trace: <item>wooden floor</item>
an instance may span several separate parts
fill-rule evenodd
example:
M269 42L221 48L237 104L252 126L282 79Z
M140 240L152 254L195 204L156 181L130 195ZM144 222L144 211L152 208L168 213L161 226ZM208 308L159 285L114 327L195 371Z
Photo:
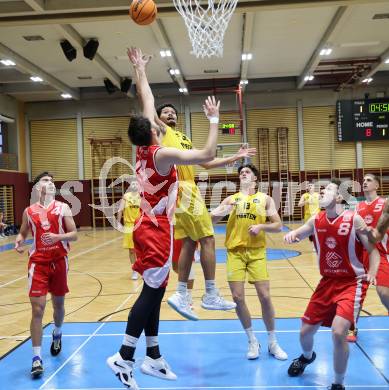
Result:
M122 237L119 232L108 230L84 230L79 232L79 240L72 245L70 260L69 287L71 291L66 297L66 322L123 321L127 319L128 312L141 288L142 281L131 281L128 254L121 246ZM268 248L286 248L300 251L302 255L290 259L269 261L269 270L271 278L271 291L277 317L300 317L319 279L316 257L310 242L306 241L292 246L285 246L282 241L283 233L268 235ZM29 336L30 305L27 293L27 254L19 255L13 250L0 252L0 357ZM204 288L204 282L200 264L195 264L196 280L194 293L195 307L200 317L204 319L213 319L236 318L235 312L206 311L200 308L199 304ZM370 287L362 315L387 315L378 298L374 287ZM247 301L253 317L260 318L260 308L253 287L247 285ZM225 264L217 264L217 284L224 296L230 296L226 277ZM164 300L161 313L161 320L183 319L171 309ZM176 274L172 273L165 299L174 291L177 279ZM48 324L52 319L52 309L49 301L43 323ZM223 235L216 235L217 248L223 248L224 239ZM0 246L12 241L8 239L0 241Z

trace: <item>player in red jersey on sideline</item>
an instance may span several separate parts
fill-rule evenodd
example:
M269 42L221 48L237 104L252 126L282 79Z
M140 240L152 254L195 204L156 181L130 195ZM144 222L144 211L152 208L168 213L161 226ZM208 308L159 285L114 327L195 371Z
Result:
M216 156L219 113L219 106L214 97L205 100L204 111L210 123L210 128L208 138L202 150L179 150L175 148L161 147L162 135L159 122L155 116L154 99L144 72L140 81L137 89L145 89L140 93L143 109L143 116L133 116L130 121L128 133L131 143L137 146L136 171L141 197L141 219L135 222L134 239L136 259L133 269L143 276L144 282L142 290L129 315L126 330L121 348L117 353L107 359L107 363L121 382L132 390L137 390L138 386L133 376L134 355L137 343L142 331L145 331L147 349L145 358L141 366L141 371L146 374L169 380L176 380L176 376L160 353L158 339L159 316L162 299L166 289L173 252L173 219L176 205L178 184L175 164L190 165L210 161ZM141 49L131 49L128 54L135 69L145 66L150 58L142 55Z
M340 181L335 179L323 190L320 199L320 205L326 209L310 219L301 227L288 233L285 237L285 241L290 244L314 234L318 256L321 279L312 296L302 319L302 326L300 332L300 342L303 352L301 356L293 360L288 370L288 374L294 377L302 374L307 366L315 360L316 355L313 349L314 336L320 326L331 327L334 350L333 359L335 375L331 390L341 390L345 389L343 384L346 371L349 353L349 348L346 337L351 325L355 324L363 303L369 283L376 283L376 276L379 263L379 253L373 244L369 242L366 232L367 228L361 216L352 211L344 211L340 204L343 199L340 193ZM363 248L369 253L369 263L363 261Z
M47 172L43 172L34 179L33 190L38 192L39 200L24 210L21 228L16 238L15 249L20 253L24 252L23 243L31 230L33 238L33 243L29 251L28 277L29 287L29 295L32 308L32 316L30 328L33 351L33 356L31 374L34 378L40 377L43 372L41 349L42 337L42 320L46 304L46 296L49 291L52 297L54 323L55 327L52 334L51 353L55 357L61 350L61 328L65 315L64 303L65 295L68 291L67 281L69 242L77 240L77 232L70 208L67 204L55 200L56 189L53 180L53 176Z
M357 206L356 211L364 220L367 226L372 228L376 228L379 220L383 214L386 199L378 196L377 191L379 188L379 180L375 175L369 173L364 176L363 185L363 190L366 200L360 202ZM389 313L389 231L387 227L380 242L377 243L377 248L380 254L380 263L376 278L376 289L382 303ZM347 339L350 342L357 342L357 328L355 325L349 332ZM365 261L368 261L368 255L365 251Z

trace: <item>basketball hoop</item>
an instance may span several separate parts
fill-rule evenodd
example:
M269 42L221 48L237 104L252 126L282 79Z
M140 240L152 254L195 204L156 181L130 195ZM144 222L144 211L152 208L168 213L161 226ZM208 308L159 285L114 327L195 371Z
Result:
M216 0L208 0L208 6L202 6L198 0L173 0L175 7L184 19L192 45L192 49L191 54L193 54L198 58L202 58L214 56L222 57L223 53L223 41L225 32L236 6L238 0L219 0L217 3Z

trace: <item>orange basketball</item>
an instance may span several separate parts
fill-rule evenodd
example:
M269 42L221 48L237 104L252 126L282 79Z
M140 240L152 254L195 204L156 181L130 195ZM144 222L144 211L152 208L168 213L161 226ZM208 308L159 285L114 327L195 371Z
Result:
M147 25L153 22L157 15L157 8L153 0L133 0L130 7L129 13L134 22L140 25Z

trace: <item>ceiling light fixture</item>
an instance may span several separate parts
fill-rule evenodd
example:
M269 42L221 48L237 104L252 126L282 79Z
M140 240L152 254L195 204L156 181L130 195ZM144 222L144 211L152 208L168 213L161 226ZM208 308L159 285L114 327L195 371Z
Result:
M7 59L3 60L0 61L3 65L8 66L14 66L17 64L11 60Z
M34 82L43 82L43 79L38 76L31 76L30 79Z
M171 51L169 50L161 50L160 52L160 56L163 57L171 57L172 55Z
M241 80L240 83L240 85L247 85L248 84L248 80Z
M324 48L320 51L320 55L323 56L327 56L331 54L332 53L332 49L330 48Z
M72 95L67 93L62 93L61 96L63 99L71 99L72 97Z
M242 61L247 61L252 59L252 53L243 53L241 57Z
M304 77L304 81L312 81L314 78L314 76L312 75L308 75Z
M169 69L169 73L172 75L178 75L180 74L180 70L178 69Z
M187 88L179 88L179 92L182 93L187 93L188 92Z
M373 78L369 77L370 78L366 78L361 82L368 84L372 82L373 80Z

